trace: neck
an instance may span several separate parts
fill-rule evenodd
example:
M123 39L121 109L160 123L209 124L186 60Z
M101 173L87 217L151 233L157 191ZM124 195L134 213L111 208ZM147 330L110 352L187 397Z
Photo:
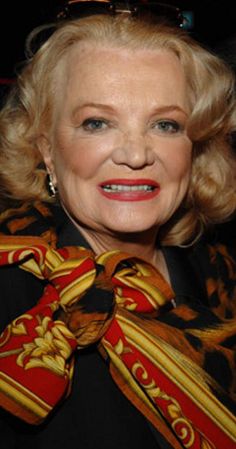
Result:
M161 251L157 246L157 230L153 230L141 233L119 234L100 233L83 227L76 223L76 226L88 243L96 255L99 255L105 252L118 249L119 250L141 258L155 266L168 282L170 282L169 274L167 268L164 257Z
M158 232L158 228L153 228L147 231L135 233L114 233L107 231L101 232L84 226L77 222L65 209L65 212L87 242L95 254L99 255L107 251L118 250L141 258L155 266L167 281L170 283L169 275L166 263L162 251L158 247L157 240Z
M157 232L153 231L146 233L129 233L127 234L95 231L81 226L77 224L76 225L80 232L89 244L94 252L98 255L104 252L118 249L121 251L137 256L149 259L156 251L156 238Z

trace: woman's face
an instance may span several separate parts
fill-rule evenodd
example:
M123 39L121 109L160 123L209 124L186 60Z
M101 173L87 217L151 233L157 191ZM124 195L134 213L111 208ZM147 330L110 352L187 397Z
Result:
M57 185L62 203L67 211L79 225L102 233L127 233L148 231L164 224L177 209L186 193L188 186L191 169L191 153L192 145L186 133L186 125L189 113L186 80L180 64L176 56L168 51L132 50L81 44L72 49L64 64L59 86L53 133L53 142L43 146L42 150L46 164L53 175L53 180Z

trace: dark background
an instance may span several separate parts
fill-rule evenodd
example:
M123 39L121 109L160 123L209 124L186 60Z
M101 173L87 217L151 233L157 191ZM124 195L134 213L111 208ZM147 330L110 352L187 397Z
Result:
M54 15L55 11L63 0L2 0L0 8L0 52L1 56L0 73L0 78L12 78L15 74L15 65L24 59L24 45L25 39L28 34L33 28L46 22L50 22ZM236 36L236 4L235 0L169 0L168 2L164 0L158 0L164 3L176 4L184 10L188 10L193 11L194 17L194 28L189 32L197 39L207 46L227 53L228 40L230 40ZM233 52L230 50L230 58L236 59L236 47L234 46Z

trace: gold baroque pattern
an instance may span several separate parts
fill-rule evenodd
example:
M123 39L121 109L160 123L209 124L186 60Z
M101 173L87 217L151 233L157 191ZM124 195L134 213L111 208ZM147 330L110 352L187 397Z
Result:
M131 371L134 376L146 391L151 400L158 405L158 400L166 402L166 406L164 408L170 419L171 425L173 429L185 448L189 449L194 447L196 436L194 429L190 420L189 421L183 413L180 405L177 400L170 396L157 385L154 379L150 379L148 373L140 360L134 363ZM121 357L128 352L130 352L130 348L125 347L123 342L120 338L114 348L115 352ZM214 445L212 445L202 434L200 445L200 449L216 449Z
M65 361L70 356L71 348L65 337L70 337L71 335L63 323L56 322L54 326L49 326L52 320L48 317L41 318L42 317L37 317L39 325L35 329L38 335L32 342L23 344L23 349L17 358L17 364L25 369L40 367L45 368L60 376L63 376L69 372Z
M27 370L28 369L39 367L44 368L59 376L63 376L68 375L68 367L66 363L71 353L71 347L66 338L71 338L71 334L63 322L59 321L52 322L51 317L37 315L36 318L39 324L35 327L36 337L29 343L24 343L21 348L12 349L1 355L9 355L18 354L16 361L17 365ZM0 346L6 344L7 341L12 335L23 336L27 335L27 330L23 320L31 320L33 316L25 314L21 318L20 320L14 320L5 333L1 337L1 341Z

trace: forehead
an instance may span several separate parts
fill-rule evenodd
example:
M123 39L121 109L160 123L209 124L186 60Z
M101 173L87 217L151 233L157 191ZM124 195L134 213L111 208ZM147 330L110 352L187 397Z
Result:
M112 71L113 64L122 66L127 64L132 65L139 65L139 69L157 68L160 63L163 63L173 65L180 70L182 69L180 62L176 55L170 49L148 49L146 48L134 49L127 47L121 47L97 44L94 42L81 42L83 43L78 43L72 46L67 53L63 61L67 72L71 76L73 76L75 66L79 68L79 72L82 72L83 70L91 72L91 68L94 70L98 69L102 72L106 71L107 67ZM106 69L103 70L104 65L106 65Z
M151 96L156 92L159 96L164 88L170 99L174 96L176 101L182 102L186 95L186 83L184 71L178 58L173 52L163 49L156 50L144 49L135 50L127 48L121 48L110 46L103 46L100 44L84 43L74 45L63 59L57 74L57 82L59 86L59 95L73 102L77 95L84 98L91 96L93 101L101 101L101 96L106 97L119 95L119 98L124 91L127 96L127 91L134 96L136 92L142 91L143 95Z

